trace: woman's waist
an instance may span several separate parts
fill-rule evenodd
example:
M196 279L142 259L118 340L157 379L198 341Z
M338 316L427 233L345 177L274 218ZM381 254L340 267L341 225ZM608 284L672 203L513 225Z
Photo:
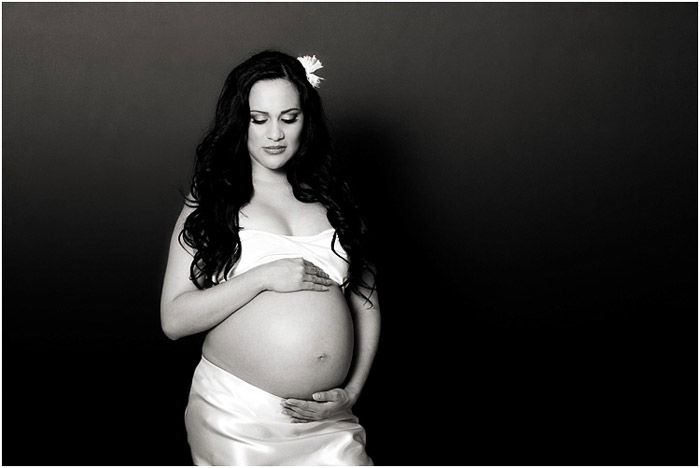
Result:
M210 362L239 379L244 381L251 385L280 398L295 398L311 400L314 392L325 391L342 386L347 377L352 360L352 350L346 353L324 355L324 359L312 358L305 360L304 365L290 365L280 362L274 362L274 356L262 360L254 359L245 359L225 353L221 354L217 348L205 344L203 354Z
M207 408L219 408L226 414L236 413L236 421L242 424L279 423L287 424L291 422L290 417L282 413L282 402L284 398L294 397L304 398L298 395L276 394L252 381L241 377L227 369L204 353L195 371L190 392L189 404L200 399L207 402ZM357 422L351 411L330 417L334 420L347 420L351 422Z

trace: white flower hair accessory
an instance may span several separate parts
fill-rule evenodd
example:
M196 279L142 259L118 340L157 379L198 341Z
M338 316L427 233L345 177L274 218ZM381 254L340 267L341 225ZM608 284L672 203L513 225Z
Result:
M323 67L322 63L314 56L302 56L297 58L301 63L305 69L307 78L310 83L313 87L318 88L320 84L320 81L324 79L312 73Z

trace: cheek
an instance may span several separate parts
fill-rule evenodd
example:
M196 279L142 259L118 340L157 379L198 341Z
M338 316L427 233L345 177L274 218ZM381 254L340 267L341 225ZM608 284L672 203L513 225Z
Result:
M295 127L291 130L289 137L292 139L298 144L300 143L300 139L302 134L303 126L304 125L300 125Z
M249 125L247 136L248 144L251 145L255 145L260 138L261 133L260 129L252 125Z

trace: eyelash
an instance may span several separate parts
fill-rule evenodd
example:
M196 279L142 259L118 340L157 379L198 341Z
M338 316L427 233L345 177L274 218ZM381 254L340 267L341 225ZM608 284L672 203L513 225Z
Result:
M268 119L260 120L259 120L251 119L251 122L258 125L263 124L268 121L266 120ZM289 124L297 122L298 118L297 117L288 120L282 119L282 122Z

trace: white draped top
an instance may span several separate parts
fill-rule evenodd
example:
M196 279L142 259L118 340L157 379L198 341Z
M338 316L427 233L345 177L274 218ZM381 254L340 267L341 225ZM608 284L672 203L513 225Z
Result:
M285 258L296 258L301 257L313 263L327 273L331 279L341 286L347 278L349 265L346 254L337 237L333 246L335 253L331 247L333 241L335 230L331 228L314 235L302 236L283 235L254 229L243 228L239 232L241 243L241 252L239 260L220 282L236 276L262 264Z

